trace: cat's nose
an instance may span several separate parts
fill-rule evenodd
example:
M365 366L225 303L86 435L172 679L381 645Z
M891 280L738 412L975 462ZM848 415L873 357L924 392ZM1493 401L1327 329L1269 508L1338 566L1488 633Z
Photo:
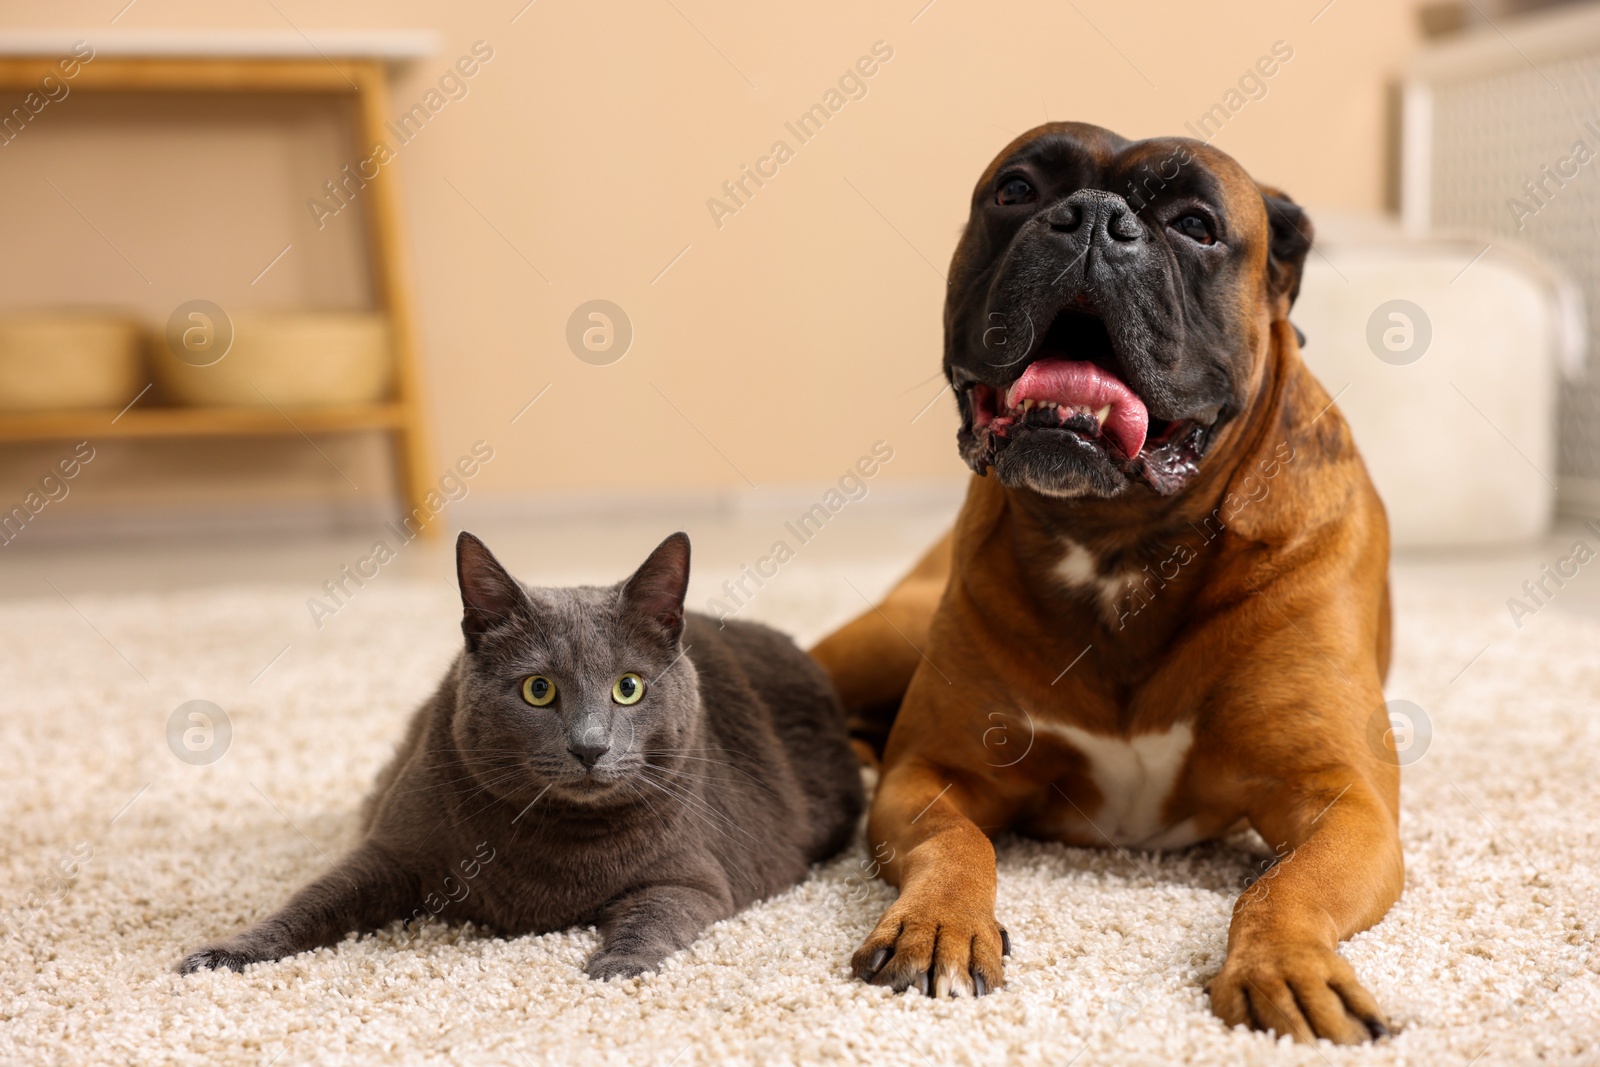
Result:
M586 767L593 768L609 750L609 745L604 743L598 743L587 740L578 740L569 745L569 752L581 763Z

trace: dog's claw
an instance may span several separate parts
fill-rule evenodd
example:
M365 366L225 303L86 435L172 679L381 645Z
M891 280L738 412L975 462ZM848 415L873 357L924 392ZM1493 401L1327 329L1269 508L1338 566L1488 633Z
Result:
M912 989L932 997L976 995L995 991L1005 983L1000 930L992 915L953 894L944 894L916 887L906 891L851 956L850 971L859 979L900 992Z
M1011 953L1011 945L1008 932L1003 926L999 931L1002 944L1002 956L1009 956Z
M1369 1018L1363 1020L1373 1040L1384 1038L1391 1036L1391 1032L1382 1020Z

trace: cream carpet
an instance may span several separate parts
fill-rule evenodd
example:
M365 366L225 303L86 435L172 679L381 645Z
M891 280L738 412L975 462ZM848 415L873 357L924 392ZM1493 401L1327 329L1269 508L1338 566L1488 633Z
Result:
M682 1065L707 1063L1048 1064L1459 1064L1600 1062L1600 773L1600 627L1547 608L1513 631L1501 601L1399 583L1398 663L1389 693L1421 705L1433 722L1432 746L1405 776L1406 896L1386 920L1343 950L1396 1025L1397 1036L1373 1049L1298 1048L1222 1027L1208 1012L1201 985L1221 965L1229 903L1266 848L1252 835L1171 855L1130 857L1010 840L1000 846L1000 913L1015 940L1007 988L988 999L939 1002L862 986L847 975L846 957L891 897L888 888L853 877L864 858L858 846L798 887L714 928L654 977L600 986L579 971L597 939L590 929L506 941L459 929L435 929L402 949L391 932L238 974L176 975L182 952L263 916L353 842L357 804L415 704L431 687L458 640L453 591L392 576L372 584L318 632L310 625L302 588L240 588L159 596L11 602L0 617L5 706L0 723L0 917L0 1063L429 1063ZM860 603L838 573L794 570L762 593L750 611L812 636ZM167 718L181 702L206 698L226 708L233 732L228 753L211 766L181 763L167 746ZM870 593L890 575L850 575Z

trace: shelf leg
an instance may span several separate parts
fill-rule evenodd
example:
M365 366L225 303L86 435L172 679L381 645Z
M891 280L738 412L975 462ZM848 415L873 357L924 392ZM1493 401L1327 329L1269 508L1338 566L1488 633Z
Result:
M419 511L424 518L430 513L422 501L433 487L433 456L421 394L423 384L417 351L414 304L410 287L409 261L402 226L395 163L389 163L367 184L369 252L378 297L389 318L395 363L395 395L404 412L403 425L393 436L398 484L405 519ZM360 148L363 155L388 136L384 128L389 111L386 69L380 62L355 63L353 72L360 90L358 95ZM436 538L443 532L438 519L421 526L424 537Z

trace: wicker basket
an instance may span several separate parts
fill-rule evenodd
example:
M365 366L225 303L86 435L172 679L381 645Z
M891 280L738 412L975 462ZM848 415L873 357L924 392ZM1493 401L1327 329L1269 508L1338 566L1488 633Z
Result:
M388 396L393 375L393 363L387 319L378 313L249 313L232 319L233 339L225 354L208 365L196 366L173 355L162 342L153 347L153 370L169 401L196 406L305 408L349 405L375 402Z
M131 401L144 383L140 378L140 327L134 319L113 314L82 311L61 311L0 315L0 410L15 412L84 409L119 409Z

